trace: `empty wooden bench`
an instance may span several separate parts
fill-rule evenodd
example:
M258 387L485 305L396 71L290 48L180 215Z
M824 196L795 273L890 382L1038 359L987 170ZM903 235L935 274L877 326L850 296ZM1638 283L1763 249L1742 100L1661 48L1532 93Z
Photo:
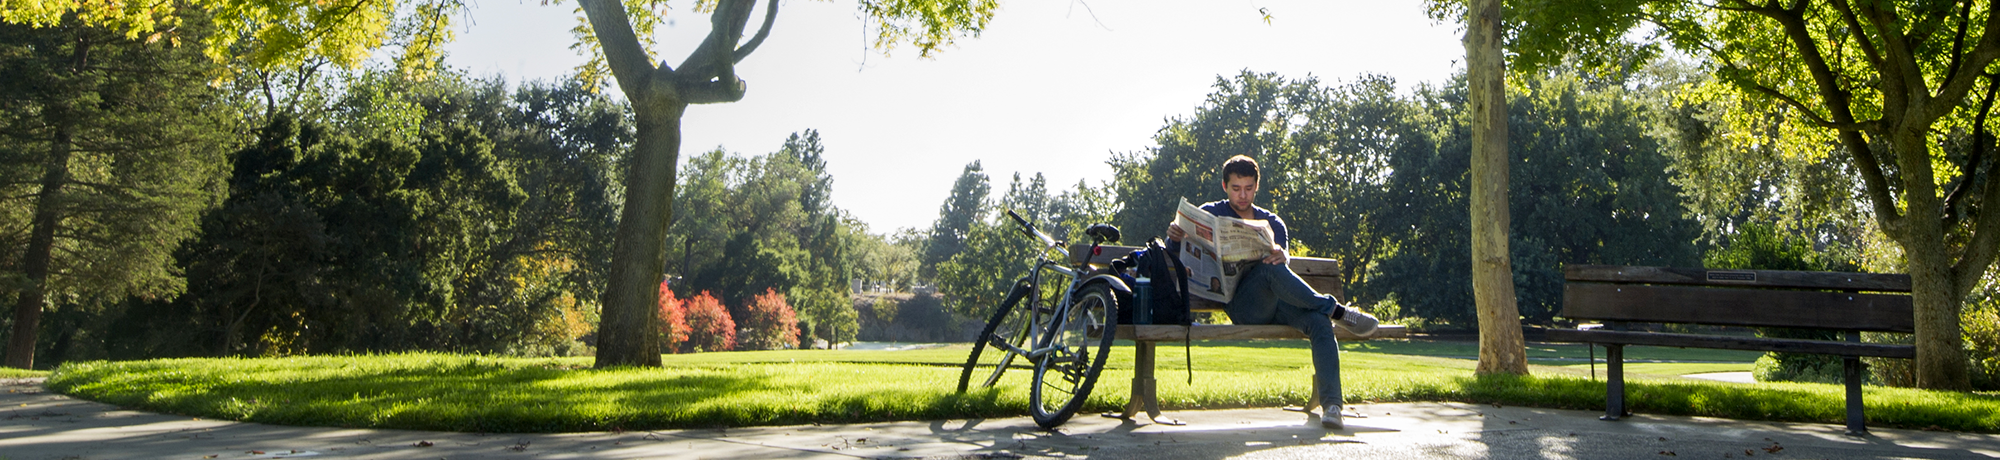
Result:
M1626 415L1622 369L1623 346L1635 345L1837 355L1844 357L1848 435L1865 435L1859 357L1914 358L1914 345L1860 343L1860 331L1909 333L1915 330L1908 275L1882 274L1584 265L1566 266L1562 316L1579 322L1600 321L1603 327L1548 330L1547 341L1601 344L1607 348L1607 399L1605 420L1616 420ZM1816 329L1841 332L1846 341L1834 341L1632 331L1634 323L1672 323L1737 326Z
M1142 411L1158 423L1179 425L1179 421L1160 418L1155 369L1157 344L1164 342L1182 342L1194 340L1307 339L1304 334L1288 325L1125 325L1117 325L1116 338L1135 341L1134 375L1131 387L1131 397L1123 413L1105 415L1128 419ZM1318 292L1344 298L1338 260L1304 257L1292 257L1288 266ZM1407 338L1405 326L1384 324L1369 337L1358 337L1343 328L1335 327L1337 338L1342 342L1388 338ZM1140 248L1119 246L1105 246L1089 261L1094 264L1106 264ZM1191 310L1195 312L1222 312L1225 305L1197 297L1191 300ZM1317 380L1304 407L1307 411L1319 406ZM1079 259L1090 252L1088 244L1072 248L1071 253Z

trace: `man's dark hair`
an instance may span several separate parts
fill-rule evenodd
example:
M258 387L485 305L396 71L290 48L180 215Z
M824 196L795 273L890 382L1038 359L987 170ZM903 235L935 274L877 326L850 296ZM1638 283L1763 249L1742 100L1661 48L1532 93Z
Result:
M1231 176L1241 176L1255 179L1259 177L1259 168L1255 160L1245 155L1237 155L1226 160L1222 167L1222 173L1223 182L1226 184Z

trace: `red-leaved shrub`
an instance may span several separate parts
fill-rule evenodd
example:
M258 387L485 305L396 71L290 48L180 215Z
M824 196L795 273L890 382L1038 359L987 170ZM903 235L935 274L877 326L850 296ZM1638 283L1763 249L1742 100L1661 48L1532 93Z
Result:
M683 301L677 299L665 280L660 285L660 295L658 306L661 329L661 349L666 353L678 353L680 345L689 339L691 329L686 318L686 311Z
M789 305L785 296L768 287L766 293L757 295L745 309L745 316L739 324L744 328L739 342L742 348L753 350L771 350L798 347L800 332L794 309Z
M725 306L709 292L704 291L685 302L685 317L691 329L685 348L691 352L712 351L726 351L734 349L736 344L736 325Z

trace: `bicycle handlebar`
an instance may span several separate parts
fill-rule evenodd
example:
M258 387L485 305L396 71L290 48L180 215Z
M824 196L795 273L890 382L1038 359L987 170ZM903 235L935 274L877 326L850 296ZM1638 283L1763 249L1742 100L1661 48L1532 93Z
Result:
M1054 238L1040 231L1014 211L1014 210L1010 209L1005 213L1021 226L1023 233L1038 240L1043 244L1045 248L1052 248L1063 253L1066 257L1068 253L1067 249L1062 247Z

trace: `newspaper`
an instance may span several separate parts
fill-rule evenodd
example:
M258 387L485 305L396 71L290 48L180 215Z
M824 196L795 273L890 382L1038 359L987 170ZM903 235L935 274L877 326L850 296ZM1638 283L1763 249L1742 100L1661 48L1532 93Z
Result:
M1260 219L1243 219L1215 216L1182 198L1174 221L1186 234L1181 243L1179 258L1188 271L1188 292L1195 296L1223 303L1229 303L1235 289L1237 280L1243 271L1271 254L1275 239L1268 222Z

